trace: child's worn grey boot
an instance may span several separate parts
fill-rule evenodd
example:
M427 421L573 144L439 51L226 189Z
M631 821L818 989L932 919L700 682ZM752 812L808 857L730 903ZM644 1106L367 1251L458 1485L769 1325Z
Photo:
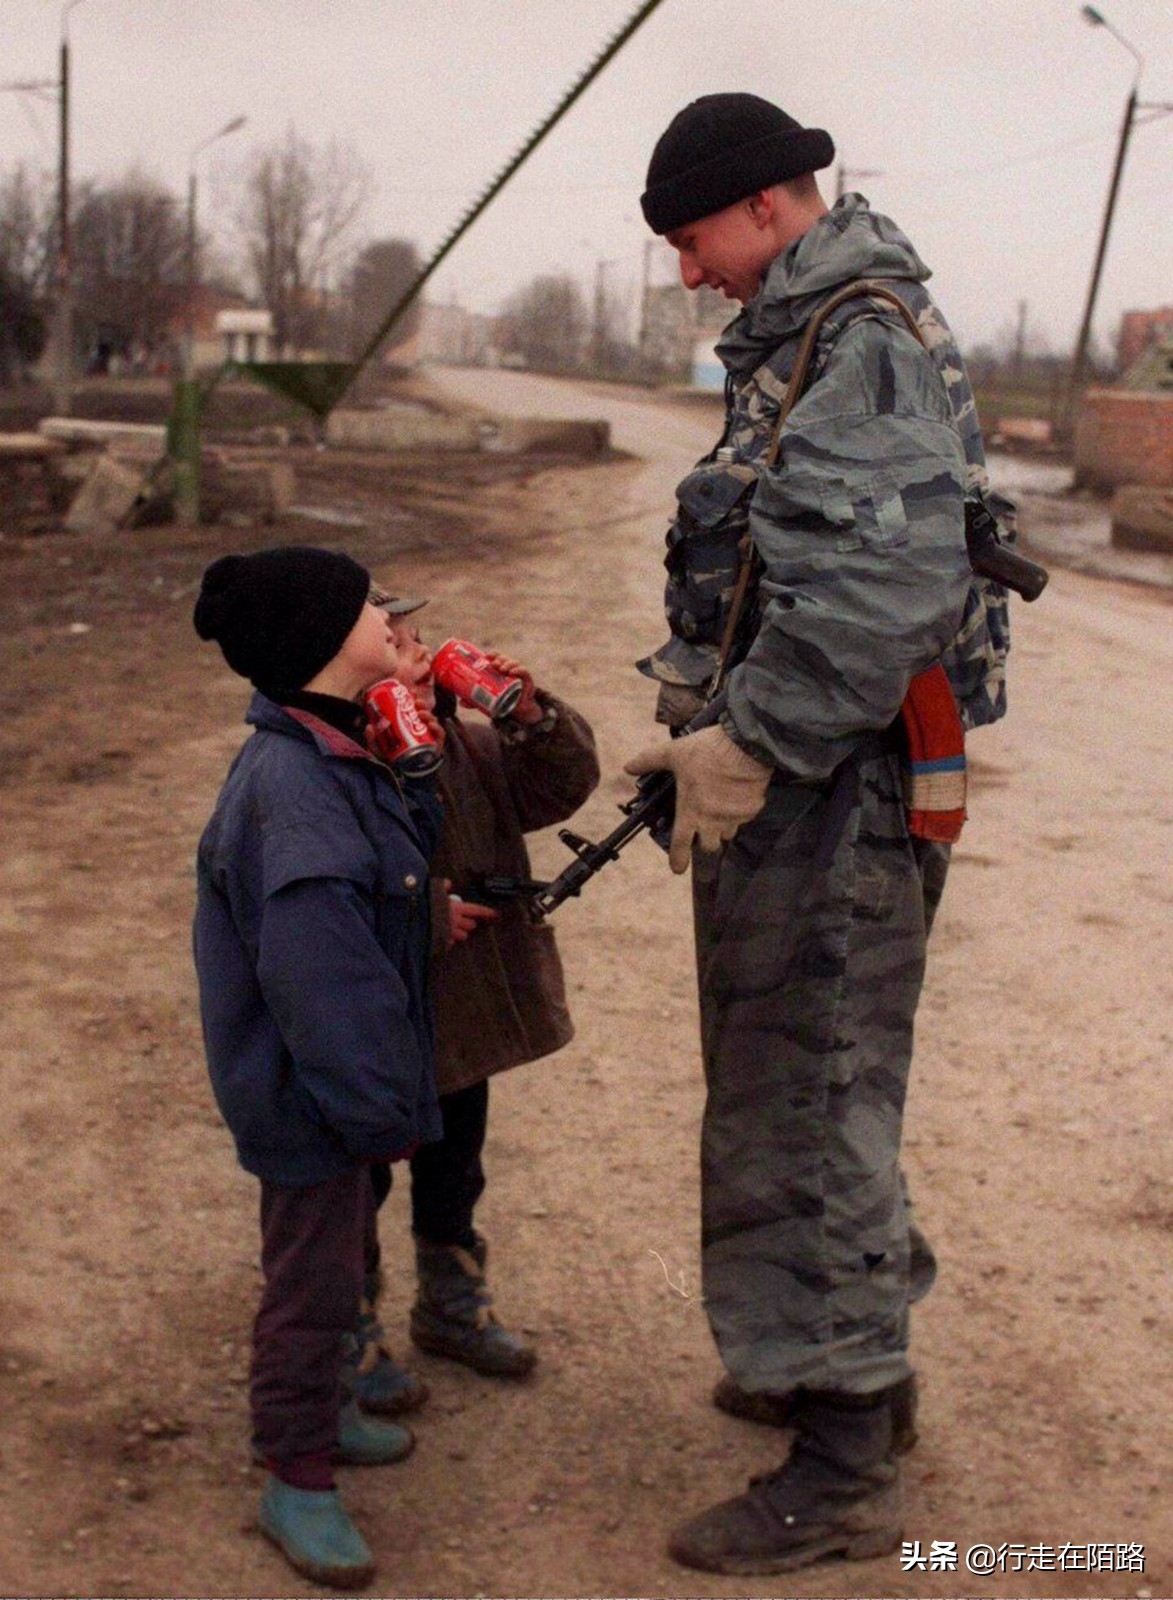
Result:
M902 1537L898 1464L893 1451L892 1390L872 1395L800 1391L795 1406L796 1439L786 1462L779 1469L752 1480L746 1493L719 1504L676 1528L669 1539L669 1554L691 1568L737 1575L788 1572L827 1557L867 1559L895 1550Z
M345 1465L376 1465L391 1464L405 1459L414 1448L415 1438L411 1430L403 1426L364 1415L355 1400L349 1400L340 1408L338 1440L335 1461Z
M780 1393L752 1392L742 1389L728 1373L718 1381L713 1390L712 1399L716 1407L737 1418L777 1428L793 1428L795 1424L798 1390ZM907 1454L917 1443L918 1386L915 1374L911 1375L892 1387L893 1453Z
M521 1378L533 1371L537 1358L533 1347L501 1326L491 1310L491 1297L485 1281L487 1245L479 1235L472 1248L438 1245L416 1238L418 1296L410 1316L410 1336L419 1349L457 1361L484 1375Z
M372 1553L343 1506L337 1490L315 1491L297 1488L271 1475L264 1486L259 1517L261 1529L281 1550L295 1570L315 1582L344 1590L368 1585L376 1571Z
M364 1298L356 1331L356 1364L351 1383L354 1395L363 1410L383 1416L397 1416L417 1410L428 1399L428 1389L419 1377L394 1361L385 1345L385 1336L372 1300Z

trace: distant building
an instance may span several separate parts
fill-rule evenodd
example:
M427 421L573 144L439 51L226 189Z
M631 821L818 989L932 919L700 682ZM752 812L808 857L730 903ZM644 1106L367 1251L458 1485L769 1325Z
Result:
M644 296L640 351L641 365L645 371L696 383L697 351L703 345L706 349L704 365L717 360L713 352L716 336L729 324L737 309L718 292L706 287L690 292L678 281L665 285L648 287ZM714 386L710 374L700 386L720 388L724 382L722 367L720 381Z
M426 302L422 305L418 333L418 360L423 363L462 365L486 365L495 363L491 334L492 319L483 313L471 312L454 302L443 304Z
M1128 372L1146 351L1165 342L1173 341L1173 307L1166 306L1158 309L1128 311L1123 314L1117 339L1117 359L1119 370L1123 373Z
M1147 347L1137 360L1124 372L1121 382L1124 387L1134 390L1156 393L1173 393L1173 338L1166 338Z
M236 308L218 311L215 318L215 331L220 344L219 359L240 362L267 361L273 358L273 318L270 311L263 309Z
M726 369L716 353L715 341L710 334L696 341L693 346L690 379L692 387L716 393L724 392Z

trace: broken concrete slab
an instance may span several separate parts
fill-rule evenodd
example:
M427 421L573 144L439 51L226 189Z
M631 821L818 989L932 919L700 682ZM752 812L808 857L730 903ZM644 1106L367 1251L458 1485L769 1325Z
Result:
M66 417L47 417L40 420L36 431L45 437L76 448L103 449L115 443L136 442L156 447L161 452L166 446L166 426Z
M0 433L0 461L15 460L45 460L57 457L64 453L66 446L62 441L53 439L34 432L15 432L11 433Z
M100 536L116 533L146 488L147 472L103 453L97 457L69 507L64 520L65 529L75 533Z
M218 451L204 451L201 457L200 478L200 521L205 522L267 523L291 508L296 496L296 482L293 467L289 462L270 459L234 460Z

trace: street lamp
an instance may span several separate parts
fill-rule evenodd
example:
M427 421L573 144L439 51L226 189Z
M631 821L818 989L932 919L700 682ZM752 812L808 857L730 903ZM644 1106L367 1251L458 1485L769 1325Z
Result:
M189 381L194 375L195 297L198 284L197 189L196 159L203 150L220 139L242 128L247 120L245 115L237 115L194 147L189 154L188 171L186 227L186 297L185 340L183 356L183 377Z
M1136 68L1126 106L1094 264L1083 317L1074 354L1063 420L1063 432L1068 438L1071 434L1076 400L1084 374L1093 313L1120 181L1129 140L1138 107L1138 90L1144 59L1126 38L1122 36L1096 7L1086 4L1081 7L1081 16L1090 26L1105 29L1134 57Z

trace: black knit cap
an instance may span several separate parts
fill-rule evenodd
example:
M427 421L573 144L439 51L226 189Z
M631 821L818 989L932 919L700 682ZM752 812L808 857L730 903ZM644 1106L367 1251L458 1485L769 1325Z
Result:
M832 139L823 129L807 129L772 103L748 93L719 93L694 100L676 115L654 148L648 170L646 190L640 202L646 220L654 233L661 235L722 210L759 190L829 166L836 155Z
M282 546L243 555L231 553L207 567L192 618L199 637L218 642L229 666L271 698L301 688L336 656L360 616L371 587L367 569L344 554L313 547Z

